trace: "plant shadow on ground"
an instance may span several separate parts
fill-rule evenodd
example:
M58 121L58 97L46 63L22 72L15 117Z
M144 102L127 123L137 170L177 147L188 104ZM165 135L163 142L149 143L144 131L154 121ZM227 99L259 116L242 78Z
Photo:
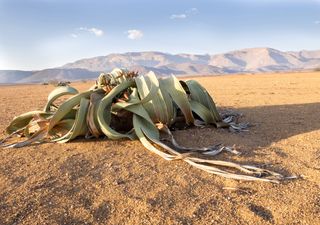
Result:
M319 120L320 116L320 102L315 103L301 104L280 105L268 106L262 106L250 108L241 108L237 110L242 113L243 113L246 119L255 126L253 130L257 133L257 138L259 138L259 142L260 146L264 147L268 146L273 143L293 136L318 130L320 129L320 124Z
M319 120L320 116L320 103L296 104L267 106L250 107L248 108L233 109L243 114L244 118L241 119L245 122L248 122L253 126L249 128L248 134L240 135L241 139L243 138L242 146L243 145L248 148L250 154L259 154L259 148L271 146L274 143L287 139L296 135L302 134L318 130L320 129L320 124ZM281 149L275 149L275 152L281 157L286 157L286 153L282 152ZM246 142L246 137L250 138L251 141Z
M226 130L219 132L219 129L208 127L208 129L219 136L226 136L230 143L234 140L239 144L248 149L253 155L260 147L268 147L274 143L291 137L297 135L315 131L320 129L320 124L319 120L320 116L320 103L310 103L308 104L278 105L270 106L263 106L243 108L237 108L225 107L221 110L230 110L242 114L240 122L249 122L250 127L248 128L249 132L245 132L233 133ZM211 140L213 135L205 129L201 129L193 128L199 130L195 136L197 139L200 135L204 139L210 136ZM285 153L278 152L280 156L286 157Z

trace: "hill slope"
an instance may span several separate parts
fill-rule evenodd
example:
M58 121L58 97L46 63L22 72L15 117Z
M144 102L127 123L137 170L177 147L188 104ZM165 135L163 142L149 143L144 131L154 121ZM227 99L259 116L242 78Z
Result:
M100 72L85 70L87 69L81 69L75 68L67 69L56 68L52 69L47 69L39 71L34 72L29 76L17 81L17 83L33 83L46 82L52 80L64 80L71 81L85 79L92 79L96 78L99 73Z
M118 54L109 54L109 55L83 59L63 65L62 67L37 71L0 71L0 83L9 83L42 82L50 80L72 80L91 79L98 76L99 72L105 71L107 72L116 67L125 68L145 73L151 70L160 76L173 74L178 75L200 75L219 74L242 73L252 73L282 71L289 71L306 70L320 68L320 51L283 52L272 48L249 48L216 55L178 54L171 54L159 52L133 52Z
M311 69L320 67L320 51L283 52L272 48L252 48L229 52L224 54L210 55L178 54L174 55L160 52L132 52L120 54L114 54L79 60L65 65L61 68L79 68L97 71L108 71L115 67L122 67L130 69L135 67L146 68L155 70L160 69L163 74L169 74L175 71L179 75L212 74L237 73L240 72L260 72L283 71Z
M28 71L12 70L0 70L0 83L16 83L16 82L21 80L22 79L26 79L30 76L31 76L33 72L32 71Z

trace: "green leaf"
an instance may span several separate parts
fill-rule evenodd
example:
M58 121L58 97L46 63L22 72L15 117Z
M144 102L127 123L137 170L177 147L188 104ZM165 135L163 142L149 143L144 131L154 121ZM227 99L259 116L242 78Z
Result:
M133 85L134 85L134 81L130 80L131 81L125 81L115 87L102 99L98 108L97 115L98 120L100 127L102 131L108 138L113 139L127 138L134 139L135 137L132 133L122 134L116 131L109 126L110 125L111 115L111 107L113 99L120 93Z
M163 80L163 88L161 89L162 93L166 92L170 95L172 99L177 105L184 115L187 124L189 125L194 123L194 119L192 113L190 104L187 96L185 91L176 77L172 76L169 77L164 79Z
M87 112L89 105L89 100L86 98L81 98L80 103L79 109L75 119L72 127L69 131L68 133L61 137L53 140L53 141L61 143L64 143L69 141L81 135L85 135L88 129L87 125L86 124L86 118Z
M6 129L6 131L8 134L12 134L14 132L27 126L34 117L35 116L40 116L44 118L48 118L53 115L53 114L49 112L39 111L32 111L20 115L14 118Z
M49 110L50 112L50 107L55 100L62 96L67 95L71 95L78 94L78 92L75 88L68 86L62 86L55 88L48 96L48 100L45 107L44 106L44 111L48 112Z
M93 92L93 90L89 90L82 93L80 93L70 98L59 106L59 107L51 119L50 122L48 129L48 132L61 120L76 106L79 105L82 98L89 98L89 97Z
M212 116L213 122L218 127L228 127L229 125L223 122L221 117L217 110L216 106L212 98L208 93L205 88L202 87L197 81L193 80L188 80L185 82L188 87L189 91L190 91L191 99L200 103L204 106L210 110Z

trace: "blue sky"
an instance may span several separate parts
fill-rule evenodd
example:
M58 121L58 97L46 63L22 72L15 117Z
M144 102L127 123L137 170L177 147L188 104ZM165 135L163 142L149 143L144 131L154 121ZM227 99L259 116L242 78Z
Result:
M282 50L313 50L320 49L320 0L191 0L163 0L159 1L143 0L132 1L114 0L25 0L0 0L0 69L11 69L34 70L59 66L78 59L123 52L136 51L160 51L172 53L203 53L215 54L243 48L260 47L270 47Z

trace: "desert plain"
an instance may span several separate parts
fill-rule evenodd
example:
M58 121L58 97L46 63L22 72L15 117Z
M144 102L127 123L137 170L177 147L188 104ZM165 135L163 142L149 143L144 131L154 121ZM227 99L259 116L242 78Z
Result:
M214 98L219 110L233 110L242 114L241 121L252 124L248 132L232 133L225 129L217 129L213 127L195 128L174 131L174 135L180 144L188 146L206 146L218 143L235 147L241 152L240 156L224 153L215 157L218 159L259 166L289 176L294 176L298 178L284 180L279 184L231 180L213 175L192 167L182 161L166 161L145 149L139 141L120 140L114 141L104 139L92 140L78 139L66 144L45 143L17 149L0 149L0 224L186 224L320 224L320 72L301 72L252 75L208 76L191 78L198 80ZM48 94L54 87L50 85L34 84L30 85L0 86L0 123L1 139L5 136L4 130L14 116L31 110L40 109L44 106ZM81 90L87 90L91 85L89 81L85 83L74 83L71 85Z

